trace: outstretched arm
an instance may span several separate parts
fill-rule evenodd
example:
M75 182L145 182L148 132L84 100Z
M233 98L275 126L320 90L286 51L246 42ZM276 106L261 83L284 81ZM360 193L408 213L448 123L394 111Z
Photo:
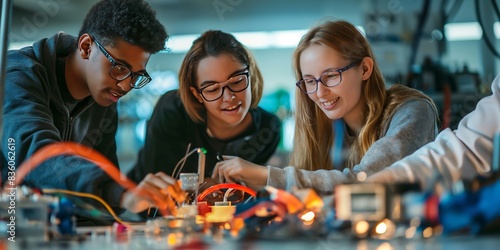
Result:
M462 119L457 130L453 131L446 129L439 134L435 141L426 145L413 154L395 163L383 171L371 177L367 180L373 181L392 182L396 181L401 182L421 182L425 187L433 175L438 174L450 183L454 182L460 179L469 179L473 178L478 174L483 175L489 173L491 170L493 150L493 139L495 134L499 132L498 125L500 122L500 113L497 108L500 107L500 77L497 76L492 85L492 95L484 98L478 102L476 109Z

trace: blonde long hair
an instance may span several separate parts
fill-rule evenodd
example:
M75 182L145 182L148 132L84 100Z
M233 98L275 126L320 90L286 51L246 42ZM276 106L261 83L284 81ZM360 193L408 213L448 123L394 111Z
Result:
M361 99L364 104L363 111L363 126L349 151L347 162L347 167L352 167L358 163L372 144L382 136L387 126L384 121L388 122L396 109L406 100L424 98L434 105L431 99L420 92L401 85L395 85L390 90L385 90L385 83L381 72L376 62L374 55L368 42L355 26L345 21L328 21L310 30L307 34L303 36L298 46L294 52L293 66L296 79L300 80L302 76L300 65L300 57L302 52L311 45L318 44L331 48L339 53L348 61L353 62L369 56L374 61L372 75L363 83ZM297 89L296 94L296 105L294 142L289 165L308 170L329 169L333 166L330 155L334 135L332 129L332 122L316 104L305 94Z
M194 122L201 123L205 122L202 115L205 110L205 106L199 103L195 96L190 92L190 87L196 87L198 65L201 60L211 56L215 57L225 53L229 54L242 64L247 65L250 76L250 85L252 96L251 103L251 107L256 108L262 96L263 86L263 79L255 60L249 50L243 45L231 34L216 30L210 30L205 32L198 38L194 41L192 46L186 54L181 65L179 73L179 93L183 104L189 116Z

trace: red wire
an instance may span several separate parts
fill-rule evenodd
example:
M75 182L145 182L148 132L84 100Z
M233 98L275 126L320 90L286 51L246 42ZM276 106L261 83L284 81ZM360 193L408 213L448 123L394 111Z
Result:
M256 195L256 192L248 187L233 183L223 183L221 184L213 185L202 192L197 198L198 202L202 201L207 195L213 192L217 191L221 189L225 189L232 188L241 191L243 191L249 194L253 197L257 196Z

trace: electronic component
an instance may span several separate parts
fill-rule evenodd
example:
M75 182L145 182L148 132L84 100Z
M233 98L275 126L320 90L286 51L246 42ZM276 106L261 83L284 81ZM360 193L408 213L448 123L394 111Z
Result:
M389 204L387 191L387 187L383 184L368 183L364 184L360 184L340 185L335 188L335 198L336 216L338 220L346 220L355 221L359 220L372 221L379 221L385 218L389 218Z
M0 199L0 214L2 237L4 237L10 241L15 242L25 241L38 242L48 241L49 237L48 218L50 205L57 202L56 197L44 196L33 192L28 188L19 186L14 188L3 188Z
M181 186L182 190L187 191L194 191L198 188L198 184L199 176L197 173L181 173L179 178L181 182Z

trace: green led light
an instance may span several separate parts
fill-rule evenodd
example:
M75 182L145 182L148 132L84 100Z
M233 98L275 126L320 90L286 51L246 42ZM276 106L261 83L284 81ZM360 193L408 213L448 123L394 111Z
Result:
M205 148L201 147L202 148L198 148L198 153L200 153L200 151L204 153L205 154L207 154L207 150Z

